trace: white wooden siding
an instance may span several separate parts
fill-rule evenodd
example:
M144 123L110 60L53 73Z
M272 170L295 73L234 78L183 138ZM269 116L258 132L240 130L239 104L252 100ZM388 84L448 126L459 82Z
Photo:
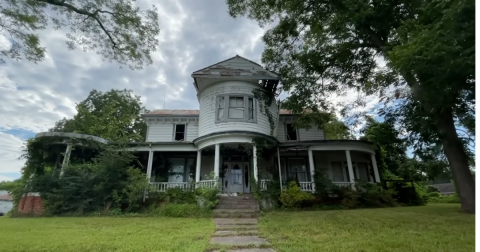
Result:
M257 84L241 81L223 81L208 87L201 92L199 100L200 100L200 111L198 137L213 133L229 131L247 131L260 133L268 135L271 133L270 124L266 115L260 111L259 102L256 102L255 106L257 119L256 123L244 122L227 122L215 123L215 116L216 96L222 94L242 94L253 95L252 91L260 86ZM273 101L270 110L274 117L274 121L278 120L278 105ZM273 133L274 137L276 134L276 128Z
M148 125L147 137L146 142L173 142L174 123L153 123ZM198 124L192 123L188 123L186 127L186 133L185 140L190 142L194 140L194 139L198 137Z
M324 132L316 126L312 125L313 126L309 129L298 129L298 133L299 141L323 140L325 140ZM282 121L281 120L278 124L277 131L277 139L281 142L286 142L286 123Z

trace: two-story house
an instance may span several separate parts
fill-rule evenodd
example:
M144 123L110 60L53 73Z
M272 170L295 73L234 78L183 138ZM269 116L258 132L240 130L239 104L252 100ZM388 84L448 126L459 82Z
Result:
M199 104L199 110L155 110L143 115L148 125L146 145L135 147L133 151L148 151L147 177L158 190L179 186L187 188L193 184L212 186L216 183L222 183L220 187L224 192L237 193L251 191L252 177L264 187L266 180L278 175L283 183L290 178L298 179L303 191L314 191L313 179L315 172L322 172L336 184L348 186L360 179L371 182L379 182L380 178L375 159L375 146L369 142L354 140L327 140L322 129L314 126L309 129L295 128L293 123L297 117L288 111L280 108L279 101L264 98L275 92L280 78L278 74L266 70L256 63L237 55L237 56L196 71L192 74ZM257 144L255 139L261 138L273 143L275 151L268 157L257 158ZM214 178L219 178L218 182Z

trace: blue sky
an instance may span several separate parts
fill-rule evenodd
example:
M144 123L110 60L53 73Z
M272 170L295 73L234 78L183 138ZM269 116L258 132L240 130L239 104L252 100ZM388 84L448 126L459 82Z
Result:
M38 32L42 45L46 47L47 53L45 61L36 64L31 62L7 60L0 66L0 181L19 178L24 161L18 159L22 145L29 138L54 126L55 122L65 117L70 118L75 114L75 104L85 99L90 91L95 88L101 91L107 91L111 89L131 89L136 95L140 95L147 109L198 109L198 103L190 74L194 71L234 56L237 54L259 63L264 46L261 38L265 31L256 22L243 18L234 19L230 17L224 0L168 0L162 1L138 0L137 5L143 9L149 8L152 3L156 3L159 11L161 29L157 53L152 54L153 64L137 72L126 68L121 69L116 65L102 60L96 53L79 50L67 50L65 31L49 29ZM374 111L379 101L378 97L364 97L367 105L361 108L355 108L355 112ZM355 100L359 95L355 90L340 96L332 96L332 101L339 104ZM0 48L10 47L10 41L0 32Z

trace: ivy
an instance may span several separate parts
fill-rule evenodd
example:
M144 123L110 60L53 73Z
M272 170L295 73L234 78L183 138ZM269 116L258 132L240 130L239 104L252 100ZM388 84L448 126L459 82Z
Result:
M264 137L256 137L252 139L253 144L256 146L256 153L257 168L257 172L261 170L262 170L262 163L261 161L265 155L267 155L269 150L271 150L277 146L276 144L277 143L272 140ZM259 181L255 180L255 179L252 173L251 177L252 185L252 189L254 196L257 200L261 198L266 196L267 195L263 195L261 190Z
M270 130L270 136L274 136L276 125L276 121L271 111L270 112L270 108L274 100L274 95L263 90L259 88L255 88L252 92L254 96L259 102L260 112L265 115L267 116L269 122Z

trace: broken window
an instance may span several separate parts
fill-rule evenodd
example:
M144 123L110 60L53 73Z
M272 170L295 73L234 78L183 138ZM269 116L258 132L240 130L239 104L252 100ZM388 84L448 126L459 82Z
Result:
M298 136L297 131L294 126L293 124L286 124L286 130L287 140L291 141L295 141L298 140Z
M177 124L175 125L174 140L177 141L184 141L185 139L185 133L186 125L184 124Z

